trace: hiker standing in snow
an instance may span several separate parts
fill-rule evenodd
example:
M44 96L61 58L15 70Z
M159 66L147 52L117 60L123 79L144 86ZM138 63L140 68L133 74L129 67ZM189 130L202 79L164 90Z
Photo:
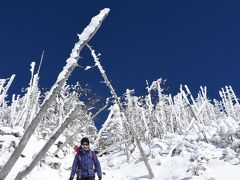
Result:
M97 172L98 178L100 180L102 179L102 175L100 163L94 151L91 151L89 147L89 139L85 137L81 139L81 146L78 150L77 154L76 154L73 162L71 174L69 180L73 180L74 177L77 172L77 180L95 180L95 172Z

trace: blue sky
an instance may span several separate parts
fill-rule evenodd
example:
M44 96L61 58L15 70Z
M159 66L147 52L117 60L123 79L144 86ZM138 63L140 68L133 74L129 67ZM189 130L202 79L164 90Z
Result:
M16 78L11 88L12 92L19 93L22 87L26 87L30 78L30 63L35 60L38 64L43 50L46 51L40 75L40 82L41 88L49 88L55 81L78 38L76 34L81 32L88 24L93 16L97 15L100 10L106 7L111 9L110 13L99 30L90 43L96 51L102 54L101 61L118 94L122 95L127 88L136 90L136 95L143 95L146 91L145 80L153 81L161 77L167 80L165 84L166 92L174 95L178 92L180 84L187 84L195 97L201 85L207 85L209 98L219 98L218 91L225 85L231 85L237 94L240 94L238 73L240 54L240 19L239 2L217 1L132 1L125 0L119 1L90 0L54 1L16 1L1 1L0 12L0 78L6 78L16 73ZM107 88L101 82L101 77L96 69L84 71L78 67L73 73L69 80L70 83L80 82L89 84L98 95L105 97L109 95ZM86 47L82 52L79 64L83 66L94 64Z

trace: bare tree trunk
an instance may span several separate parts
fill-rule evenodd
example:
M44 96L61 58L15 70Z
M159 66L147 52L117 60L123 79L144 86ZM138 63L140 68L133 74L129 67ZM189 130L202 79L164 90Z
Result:
M181 141L176 143L176 144L170 151L168 155L168 157L171 157L174 151L175 150L179 148L183 143L185 138L188 134L192 126L197 119L194 117L193 117L184 134L181 138ZM206 104L206 102L203 102L202 106L200 107L196 116L197 118L203 110Z
M86 44L94 35L100 27L102 23L102 22L108 14L109 10L110 9L103 9L98 15L93 18L92 19L90 23L79 36L80 41L76 43L69 58L65 67L61 73L60 73L56 82L51 88L49 97L47 96L45 101L43 103L42 107L37 114L28 127L19 143L17 148L14 151L8 160L2 168L1 167L0 174L0 180L4 180L9 173L21 154L28 142L31 136L40 122L50 106L53 101L74 69L77 65L77 62L80 56L80 52L82 49Z
M233 94L234 94L233 91L228 90L231 89L227 86L225 86L226 92L228 99L228 103L230 107L229 108L232 113L231 113L234 119L238 119L237 118L234 107L233 102L234 99Z
M84 125L77 129L77 131L72 135L62 144L61 145L53 154L55 157L59 151L70 141L75 138L78 133L79 135L79 133L84 126L87 125L88 122L91 121L89 122L93 121L96 117L97 116L105 109L106 109L109 103L109 99L107 97L106 104L100 109L99 110L99 111L92 116L89 121L84 124Z
M125 111L120 101L120 100L111 84L103 68L100 63L98 58L94 50L92 50L90 46L88 46L91 51L93 57L95 62L96 66L98 66L98 68L104 80L104 81L110 90L110 92L114 98L116 102L119 107L120 111L121 111L124 118L128 123L130 131L131 131L135 140L137 144L137 146L143 159L147 169L149 173L149 175L151 179L154 178L154 175L150 165L142 147L135 131L128 119Z
M233 98L235 101L237 105L238 107L239 105L238 99L235 94L235 93L230 85L229 88L232 93Z
M29 174L37 164L43 157L49 149L53 144L55 141L63 132L68 126L71 121L75 118L79 111L81 107L79 104L74 107L74 110L71 111L69 116L66 119L61 125L58 129L51 137L48 141L34 158L30 164L30 165L20 172L17 175L15 179L16 180L22 180L25 176Z
M0 96L1 94L0 101L0 107L2 105L7 94L8 90L10 87L15 77L15 74L13 74L10 78L6 86L5 85L4 89L2 85L2 94L1 92L1 88L0 91Z
M181 90L182 94L185 101L190 109L192 114L196 121L200 122L202 121L199 121L198 116L197 116L192 108L192 107L187 99L186 95L185 94L181 88ZM199 130L202 134L206 142L208 143L207 137L205 133L202 129L202 128L199 127L198 123L196 123L197 126ZM206 102L208 101L204 102L204 106L208 103Z
M108 151L112 150L117 147L119 146L117 145L120 145L129 141L130 140L132 139L130 137L129 139L121 141L117 143L111 145L105 149L99 152L98 155L99 156L100 156L107 152Z

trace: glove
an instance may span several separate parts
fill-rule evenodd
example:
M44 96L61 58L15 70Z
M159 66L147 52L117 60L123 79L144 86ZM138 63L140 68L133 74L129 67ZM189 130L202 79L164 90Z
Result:
M74 177L70 177L69 180L73 180Z
M98 180L101 180L102 179L101 175L99 178L98 176Z

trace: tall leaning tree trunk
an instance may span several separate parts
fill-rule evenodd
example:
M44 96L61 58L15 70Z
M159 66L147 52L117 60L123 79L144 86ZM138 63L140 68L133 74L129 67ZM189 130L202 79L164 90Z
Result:
M22 180L25 176L29 174L37 164L44 156L46 153L56 140L63 132L68 126L70 122L72 122L78 113L82 105L78 104L73 108L75 109L71 111L70 114L61 125L58 129L51 137L39 152L34 158L30 164L30 165L25 168L25 169L18 173L15 179L16 180Z
M102 108L100 108L98 112L97 112L79 128L78 128L76 132L72 135L62 144L60 146L53 154L53 156L56 156L59 151L65 146L66 146L67 143L71 141L79 134L82 129L83 128L90 122L94 120L102 111L106 109L109 103L109 98L107 98L106 103Z
M1 168L0 173L0 180L4 180L9 173L21 154L28 142L31 136L40 122L53 101L74 69L77 65L78 60L80 56L80 52L82 49L86 44L94 35L100 27L102 23L102 22L108 14L110 10L106 8L106 9L101 10L99 14L97 16L93 17L90 23L79 36L79 40L75 45L72 51L70 56L67 60L67 63L63 70L59 75L57 80L53 86L52 87L48 96L46 96L41 108L32 121L25 132L17 147L3 167Z
M131 123L127 117L127 115L120 101L120 99L117 95L107 76L105 72L105 71L100 63L99 59L95 53L95 52L91 47L87 45L91 51L91 53L94 59L95 63L95 64L98 68L104 80L104 81L108 87L112 95L116 102L119 107L120 111L121 111L124 118L125 119L126 119L129 125L129 128L133 135L133 137L137 144L137 146L144 161L146 167L149 173L150 179L154 178L154 175L150 165L146 156L143 149L139 139Z

